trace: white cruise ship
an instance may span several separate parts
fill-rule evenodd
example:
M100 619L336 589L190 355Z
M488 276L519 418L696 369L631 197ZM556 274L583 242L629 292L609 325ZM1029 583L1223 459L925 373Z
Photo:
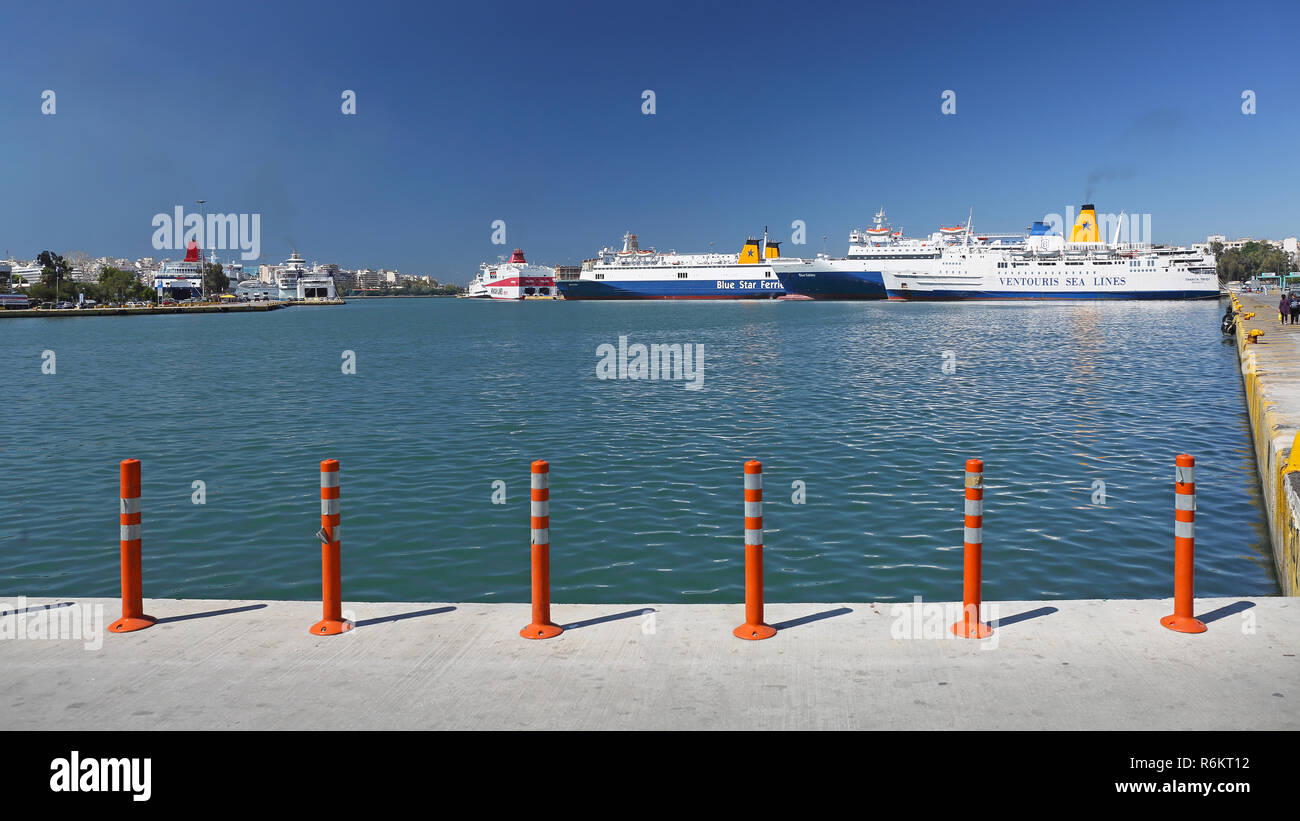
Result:
M768 241L765 230L762 240L748 239L739 254L681 254L640 248L636 234L625 234L621 250L604 247L595 259L585 260L577 278L558 280L560 292L566 300L680 299L769 299L781 297L785 293L770 263L779 257L779 243Z
M883 276L889 300L1064 299L1150 299L1175 300L1219 298L1218 277L1197 253L1195 261L1185 253L1160 252L1149 247L1110 245L1100 242L1095 211L1091 203L1083 206L1068 242L1042 222L1035 222L1022 249L1009 249L972 241L969 231L961 242L946 247L938 258L907 271L886 271Z
M520 300L528 298L554 298L558 295L554 277L554 270L545 266L527 263L522 249L516 248L508 261L495 264L482 263L479 272L470 283L465 296L469 298L504 300Z

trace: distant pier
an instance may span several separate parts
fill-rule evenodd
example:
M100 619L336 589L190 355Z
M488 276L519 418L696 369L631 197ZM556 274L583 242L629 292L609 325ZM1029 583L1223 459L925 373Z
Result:
M72 309L48 309L0 310L0 319L29 318L63 318L101 316L159 315L174 314L267 312L297 305L341 305L346 303L341 299L310 302L276 301L268 302L204 303L206 304L145 307L99 307Z

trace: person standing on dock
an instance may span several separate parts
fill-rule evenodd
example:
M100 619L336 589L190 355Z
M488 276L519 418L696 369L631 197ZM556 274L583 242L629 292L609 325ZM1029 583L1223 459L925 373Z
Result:
M1292 326L1300 322L1300 296L1294 292L1291 293L1290 308L1290 319Z
M1286 324L1290 309L1290 295L1283 290L1278 306L1279 316L1279 320L1281 324Z

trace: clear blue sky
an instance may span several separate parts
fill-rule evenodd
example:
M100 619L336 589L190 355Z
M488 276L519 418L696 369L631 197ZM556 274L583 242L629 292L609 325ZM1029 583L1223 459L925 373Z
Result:
M845 3L644 4L311 2L187 4L173 3L7 4L0 12L5 51L0 57L0 250L27 259L46 248L133 257L152 254L152 215L205 198L211 211L261 214L265 259L278 263L294 244L310 260L388 267L464 282L480 262L519 246L536 262L578 261L632 229L646 245L689 251L732 248L767 224L783 240L796 218L808 225L806 250L846 251L847 233L884 204L894 225L916 235L965 218L971 207L980 230L1021 230L1035 219L1080 203L1090 187L1099 212L1150 212L1156 241L1192 243L1211 233L1278 237L1300 234L1300 3ZM507 222L507 249L490 244L494 219ZM342 90L357 91L357 115L340 113ZM40 114L44 89L56 91L57 114ZM642 115L642 90L655 90L657 114ZM945 89L956 91L957 114L940 114ZM1256 92L1256 115L1240 112L1245 88Z

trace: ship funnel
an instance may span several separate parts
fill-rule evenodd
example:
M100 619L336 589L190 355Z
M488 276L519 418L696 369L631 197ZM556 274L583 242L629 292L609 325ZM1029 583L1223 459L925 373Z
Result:
M757 239L751 237L746 240L737 260L738 264L756 264L762 261L762 253L760 249L760 245Z
M526 263L523 251L521 249L515 248L509 261L510 263Z
M1093 204L1084 204L1073 227L1070 238L1070 242L1090 242L1094 243L1100 241L1096 215Z

